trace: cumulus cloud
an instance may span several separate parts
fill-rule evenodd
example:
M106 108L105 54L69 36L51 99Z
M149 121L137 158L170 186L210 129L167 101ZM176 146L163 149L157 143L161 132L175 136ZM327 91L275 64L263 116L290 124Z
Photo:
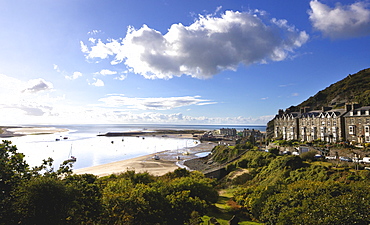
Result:
M188 26L181 24L173 24L165 35L145 25L138 30L130 26L125 37L118 40L111 39L104 43L100 39L94 42L90 42L89 46L81 41L81 50L88 60L95 59L105 59L114 57L110 64L123 63L135 73L151 79L158 78L167 79L185 74L193 77L202 79L209 78L224 70L236 70L240 64L248 65L256 63L265 63L269 61L281 61L287 58L289 54L309 40L306 32L297 30L294 26L289 25L286 20L270 19L265 19L264 12L241 12L227 11L219 17L212 15L200 16L194 23Z
M370 13L369 4L365 2L357 2L350 5L345 5L337 4L335 8L331 8L328 6L316 0L310 2L311 11L310 9L309 14L309 18L314 28L322 32L324 36L329 37L333 39L342 38L347 38L365 36L370 34Z
M53 84L44 80L45 79L40 78L39 79L35 79L28 81L29 82L25 85L28 86L22 91L24 92L28 92L35 93L43 91L49 91L53 89Z
M82 73L77 71L75 72L70 76L65 75L67 76L65 76L66 79L73 80L77 79L77 78L82 76Z
M0 74L0 96L3 96L0 99L0 108L1 113L0 117L5 120L6 123L10 122L9 118L15 118L14 122L20 123L20 119L24 116L41 116L52 109L52 105L57 102L64 100L60 97L52 97L51 95L53 91L53 84L41 78L24 81L8 76Z
M93 82L90 83L89 81L88 84L92 86L101 87L105 85L103 81L101 79L93 78Z
M179 97L157 98L134 98L126 97L122 95L111 95L104 98L99 99L99 101L104 102L105 106L112 107L117 107L126 106L131 109L152 110L166 110L176 108L193 105L200 105L213 104L217 103L205 99L201 99L201 96L189 96Z

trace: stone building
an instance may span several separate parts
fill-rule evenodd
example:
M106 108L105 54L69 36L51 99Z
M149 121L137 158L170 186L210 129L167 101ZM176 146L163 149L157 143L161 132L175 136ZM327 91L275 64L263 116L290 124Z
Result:
M334 143L340 141L345 140L347 136L345 134L345 122L344 115L351 110L355 108L355 104L348 104L344 109L333 109L329 107L324 107L320 110L310 110L310 108L306 107L297 112L291 112L288 110L284 111L280 109L278 113L273 120L274 128L274 138L278 139L289 140L309 141L320 140L325 141L330 143ZM366 115L365 109L363 114Z
M225 136L229 136L233 137L236 136L237 132L235 128L221 128L220 130L220 134Z
M290 140L298 140L299 120L298 121L300 114L301 113L297 112L284 111L280 109L278 113L279 114L275 116L274 121L274 137L279 139Z
M342 116L347 110L343 109L328 110L328 108L323 108L322 110L310 111L306 113L302 113L299 119L300 135L300 141L312 141L320 139L320 140L325 141L330 143L334 143L343 139L344 138L343 125L343 120Z
M355 106L354 106L343 116L344 118L345 130L344 128L345 135L345 139L350 142L361 143L370 143L370 106L367 106L359 108Z
M242 137L247 138L253 138L253 140L257 141L262 140L264 139L264 135L260 130L250 129L252 130L248 129L244 129L242 133Z

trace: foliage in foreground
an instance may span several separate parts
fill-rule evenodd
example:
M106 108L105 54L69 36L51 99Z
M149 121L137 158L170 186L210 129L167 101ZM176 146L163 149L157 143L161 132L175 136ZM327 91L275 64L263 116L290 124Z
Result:
M239 177L246 177L242 185L238 185L234 194L234 200L239 204L238 213L250 218L251 220L263 222L267 224L370 224L370 217L368 213L370 206L370 171L365 170L361 171L340 170L307 163L301 158L297 156L279 156L269 153L255 151L251 151L243 157L229 166L229 172L233 171L237 172L244 171Z
M204 177L200 172L189 172L184 169L180 169L157 178L147 173L137 173L130 171L122 174L99 178L91 174L79 175L72 175L71 166L67 161L56 172L50 167L52 160L47 160L39 167L30 169L24 159L24 155L17 152L16 147L5 141L0 146L0 186L2 193L0 201L0 224L184 224L197 221L218 198L218 194L214 187L215 181Z

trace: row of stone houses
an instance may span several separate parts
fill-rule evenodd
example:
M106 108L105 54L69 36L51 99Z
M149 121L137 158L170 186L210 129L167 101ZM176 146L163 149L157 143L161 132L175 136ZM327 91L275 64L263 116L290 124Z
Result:
M360 143L370 143L370 106L361 107L357 104L346 104L343 109L334 109L327 107L325 107L320 110L311 110L307 107L302 109L298 112L291 112L288 110L280 110L273 120L274 128L274 138L277 139L291 140L308 141L320 140L332 143L340 141L346 141Z

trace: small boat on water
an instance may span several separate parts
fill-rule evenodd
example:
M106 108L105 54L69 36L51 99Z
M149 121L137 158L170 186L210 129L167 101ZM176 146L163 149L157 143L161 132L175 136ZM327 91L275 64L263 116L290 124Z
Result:
M72 144L71 147L69 155L67 161L73 163L77 161L77 158L76 157L72 155Z

